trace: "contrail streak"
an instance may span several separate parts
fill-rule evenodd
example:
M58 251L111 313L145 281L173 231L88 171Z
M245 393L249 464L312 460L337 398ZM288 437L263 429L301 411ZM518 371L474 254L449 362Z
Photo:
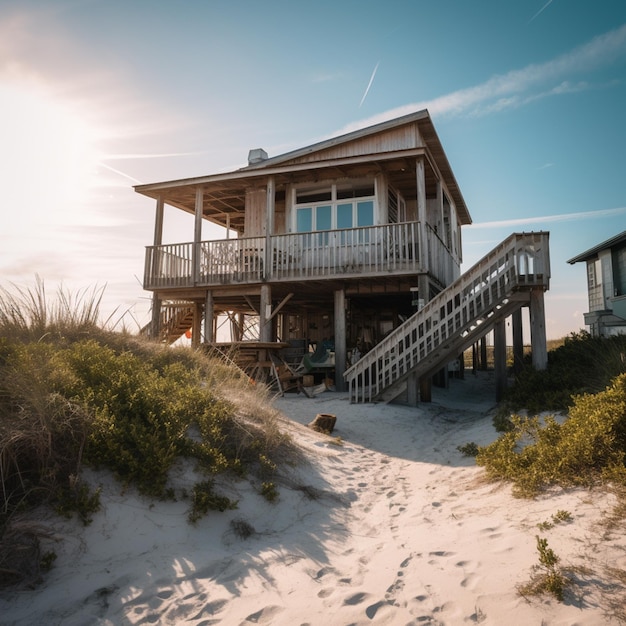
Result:
M365 100L368 94L374 80L377 70L379 66L380 62L378 62L375 67L370 78L369 82L360 102L359 107L360 108Z
M554 0L548 0L544 6L530 19L528 23L532 22L532 21L542 13L553 1Z
M141 181L127 174L100 161L99 165L111 171L136 183L141 184Z

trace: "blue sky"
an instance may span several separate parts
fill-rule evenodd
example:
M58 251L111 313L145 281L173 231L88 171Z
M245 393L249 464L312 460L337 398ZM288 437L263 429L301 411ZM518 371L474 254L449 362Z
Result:
M0 3L0 185L2 189L2 225L0 229L0 285L32 286L38 274L51 292L61 283L72 291L106 285L102 312L126 313L140 325L148 320L149 294L141 289L144 247L153 241L154 202L133 192L132 185L213 173L244 166L250 148L262 147L272 156L341 133L428 107L475 224L463 231L466 268L514 231L547 230L551 233L552 283L546 298L548 338L557 338L583 328L587 303L584 265L569 266L566 260L626 229L626 3L622 0L403 0L232 1L80 0L11 0ZM172 210L166 214L166 242L191 240L192 226Z

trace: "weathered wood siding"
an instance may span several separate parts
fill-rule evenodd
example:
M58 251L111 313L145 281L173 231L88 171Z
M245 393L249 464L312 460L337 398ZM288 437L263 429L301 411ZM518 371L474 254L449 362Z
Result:
M259 189L251 189L246 192L246 201L244 228L244 237L257 237L265 235L267 215L267 193L264 187Z
M294 164L309 163L339 158L343 158L367 155L419 148L426 146L420 135L417 124L410 124L375 135L345 143L317 152L297 158L289 162Z

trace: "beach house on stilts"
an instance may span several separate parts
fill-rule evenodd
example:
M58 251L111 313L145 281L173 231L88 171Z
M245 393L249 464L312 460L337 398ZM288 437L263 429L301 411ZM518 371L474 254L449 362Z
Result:
M263 372L281 385L280 366L296 354L305 371L333 378L337 390L349 390L352 402L429 400L432 377L493 330L496 376L500 389L506 379L506 318L512 317L514 347L522 349L522 307L529 307L533 364L541 370L547 363L543 297L550 283L548 232L514 233L462 275L462 227L471 223L471 217L427 110L423 110L270 158L263 149L251 149L246 167L230 172L135 186L135 191L156 200L154 243L146 248L144 288L154 294L150 335L170 342L191 328L193 346L204 344L237 354L249 371ZM166 242L163 221L165 205L193 214L193 230L185 242ZM224 228L223 239L203 240L202 225L207 220ZM229 320L228 338L218 337L218 320Z

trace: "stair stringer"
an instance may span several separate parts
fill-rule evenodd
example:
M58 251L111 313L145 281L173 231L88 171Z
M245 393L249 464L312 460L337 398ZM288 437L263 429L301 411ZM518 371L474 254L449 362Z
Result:
M470 332L458 336L422 361L409 372L399 378L397 382L385 389L375 400L389 403L395 400L406 391L408 378L412 375L419 379L430 377L457 357L491 331L497 322L503 320L520 308L528 304L530 297L529 292L518 292L511 298L498 305L491 316L489 315L488 320L478 325Z
M159 338L162 343L172 344L177 340L186 332L192 328L194 315L194 306L186 302L172 301L162 302L160 314L159 331ZM141 329L140 334L145 336L149 336L151 331L152 323L149 323Z
M549 232L513 234L496 247L459 278L391 333L344 373L352 402L363 402L379 400L385 392L396 397L393 387L402 384L412 373L419 378L432 374L489 331L498 319L502 319L527 302L533 289L548 289L550 275L548 239Z

